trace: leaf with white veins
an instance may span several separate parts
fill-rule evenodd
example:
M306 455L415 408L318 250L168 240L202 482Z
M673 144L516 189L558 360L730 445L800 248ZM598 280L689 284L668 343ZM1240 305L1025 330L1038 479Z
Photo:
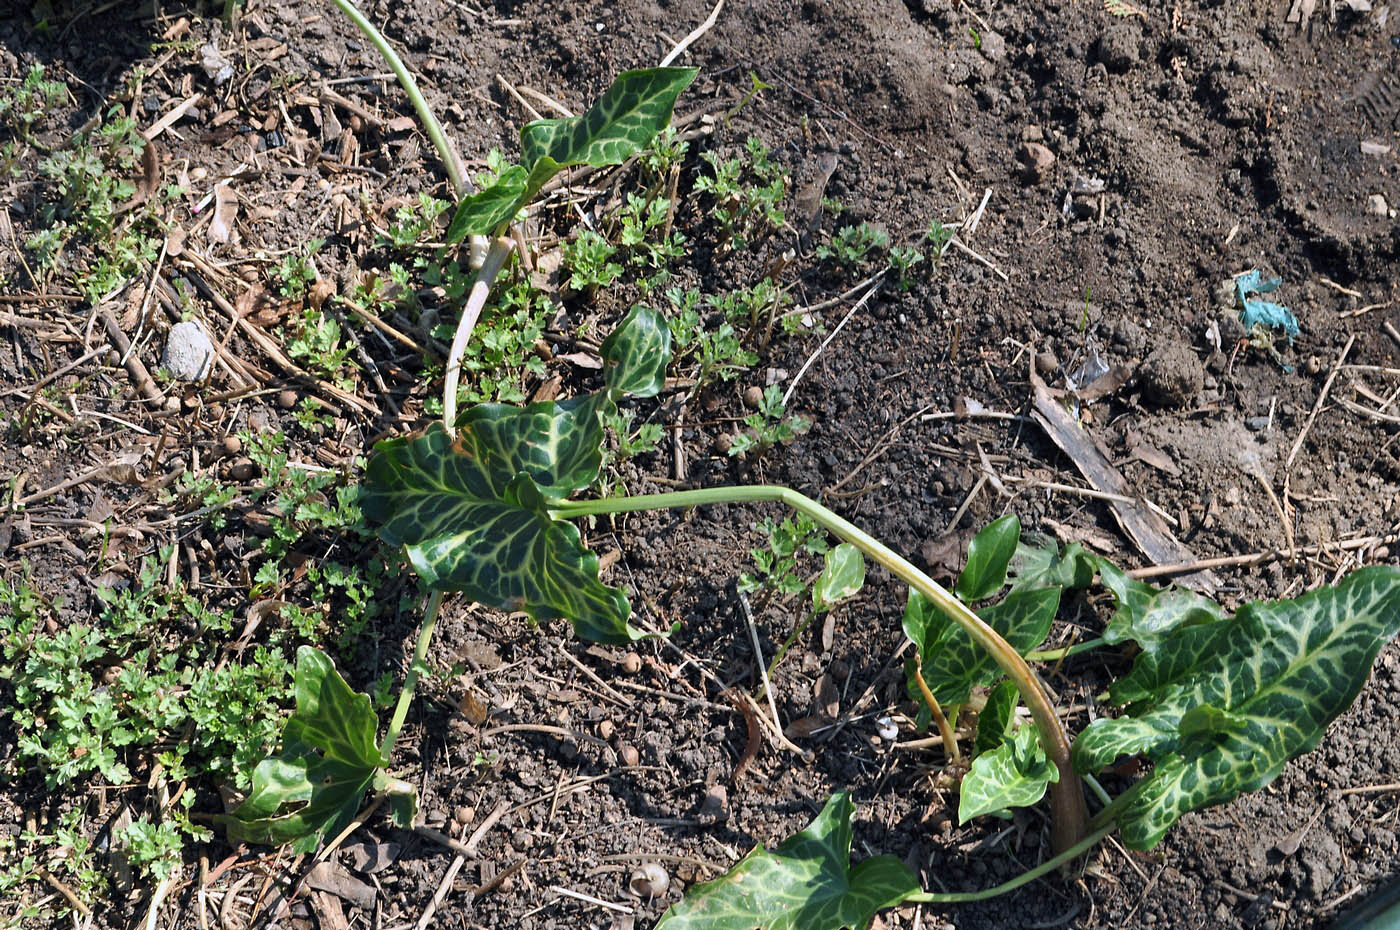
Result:
M914 875L895 856L876 856L850 867L852 801L845 791L836 793L810 826L768 851L759 845L719 879L692 887L684 899L666 912L654 930L865 930L876 911L896 905L920 889Z
M1146 752L1155 765L1117 819L1125 843L1136 849L1152 848L1182 815L1263 787L1275 778L1289 760L1318 746L1328 724L1350 705L1366 681L1378 650L1400 630L1400 569L1376 566L1356 571L1335 588L1322 588L1291 601L1246 603L1233 618L1178 628L1153 651L1141 653L1129 675L1115 683L1109 694L1115 702L1135 701L1125 717L1095 720L1076 740L1072 756L1078 772L1097 772L1121 756Z

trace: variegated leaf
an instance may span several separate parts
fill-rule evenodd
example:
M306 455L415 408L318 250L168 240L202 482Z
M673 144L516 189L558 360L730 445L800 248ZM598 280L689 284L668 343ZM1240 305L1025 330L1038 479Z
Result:
M1072 752L1077 771L1096 772L1123 755L1147 753L1155 766L1117 819L1125 842L1136 849L1152 848L1184 813L1226 801L1269 784L1289 760L1316 747L1331 720L1347 708L1364 684L1380 647L1400 631L1400 569L1379 566L1360 569L1335 588L1322 588L1291 601L1246 603L1233 618L1177 628L1152 651L1140 654L1131 672L1109 692L1115 701L1135 700L1126 717L1094 721L1079 737Z
M699 69L669 67L626 71L620 74L601 98L580 117L533 121L521 129L521 145L524 163L534 168L546 157L554 161L553 169L584 164L595 166L619 164L648 145L654 135L668 125L677 96L695 79Z
M310 851L351 822L367 789L375 785L384 761L374 740L377 723L368 695L352 691L324 653L304 645L297 651L296 710L284 727L281 753L260 763L254 772L249 796L232 814L222 817L231 841L280 845L291 842L298 853Z
M1044 755L1035 726L1026 725L1017 729L1010 739L976 758L961 783L958 814L960 823L965 823L972 818L1009 809L1029 806L1038 802L1044 795L1048 785L1059 780L1058 768Z
M837 792L810 826L768 852L760 845L719 879L692 887L684 899L666 912L654 930L865 930L875 912L898 904L920 889L914 875L894 856L877 856L850 867L851 819L854 807L847 792Z
M627 623L631 608L622 592L599 582L597 557L582 544L577 528L550 515L550 503L592 483L600 466L602 433L597 411L609 401L601 394L566 403L537 403L520 409L493 404L474 407L460 418L455 443L438 423L416 437L382 442L368 465L362 507L367 519L379 525L379 536L392 545L403 545L409 560L427 585L436 589L461 591L476 600L503 609L524 611L537 620L568 617L581 637L599 642L626 643L642 636Z
M446 241L452 243L460 242L470 235L489 235L502 223L510 221L526 201L527 174L524 168L513 165L503 171L492 186L462 199L459 204L446 234Z
M613 397L625 394L641 397L651 397L660 392L664 384L666 369L671 357L671 332L667 320L657 311L639 305L634 307L602 343L600 352L604 365L604 378Z
M975 687L992 683L1001 673L991 655L974 643L968 633L919 593L910 589L903 622L905 632L918 648L918 657L924 679L939 704L965 704ZM1038 647L1049 633L1059 603L1060 587L1014 589L999 603L979 610L978 615L1023 655ZM922 693L913 680L911 672L908 688L911 699L923 703Z
M1112 645L1131 640L1146 652L1155 652L1160 642L1187 627L1220 620L1223 615L1220 606L1210 599L1181 588L1159 589L1132 578L1107 560L1097 559L1102 584L1113 592L1118 606L1103 634L1104 641Z
M1058 585L1067 590L1081 589L1090 586L1101 560L1090 554L1077 542L1066 545L1063 550L1052 540L1045 540L1042 545L1031 545L1024 541L1019 543L1010 565L1017 586L1032 587Z

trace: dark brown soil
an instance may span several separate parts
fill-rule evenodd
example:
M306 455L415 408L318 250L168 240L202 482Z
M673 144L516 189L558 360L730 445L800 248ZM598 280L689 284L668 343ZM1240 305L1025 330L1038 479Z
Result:
M968 243L986 262L953 250L906 293L888 288L856 313L805 374L793 402L814 424L802 438L742 464L714 450L744 412L741 393L773 369L795 374L822 337L777 339L750 373L689 415L679 437L693 484L766 480L821 497L846 517L911 556L1013 510L1028 528L1101 548L1127 566L1143 562L1102 501L1043 488L1083 480L1032 420L939 418L968 398L998 412L1027 412L1032 364L1058 386L1094 352L1135 375L1113 396L1086 408L1082 419L1135 489L1176 520L1177 534L1201 559L1307 546L1314 555L1220 572L1224 601L1294 595L1365 563L1394 561L1387 546L1338 549L1342 541L1397 531L1396 417L1363 417L1341 399L1375 409L1394 394L1394 372L1343 370L1314 411L1334 361L1396 368L1400 225L1368 210L1372 194L1400 206L1400 17L1322 8L1305 28L1284 22L1288 4L1179 2L1117 17L1095 2L961 3L951 0L731 3L684 59L703 70L677 111L720 114L701 147L729 153L759 135L801 187L826 151L839 155L827 192L848 210L822 230L867 219L907 243L936 219L981 218ZM695 666L743 687L754 685L755 661L734 583L768 508L732 506L626 517L591 529L590 544L617 557L606 580L627 587L643 622L680 625L671 645L645 644L632 675L620 650L588 648L557 622L542 628L449 600L432 659L467 672L425 684L393 769L419 788L427 825L464 837L507 804L449 887L434 919L440 927L645 928L691 884L805 825L834 789L851 788L858 806L855 856L890 852L916 867L930 890L983 889L1044 858L1049 829L1042 813L957 827L955 794L934 787L942 755L892 746L876 735L876 717L905 709L899 658L904 588L875 568L863 594L798 643L773 683L784 722L807 715L823 674L839 686L846 727L805 740L810 760L765 743L741 780L733 775L748 738L744 718ZM360 77L385 70L371 49L327 3L250 1L237 30L195 18L195 51L153 47L182 11L168 6L158 20L107 7L37 32L24 12L0 22L0 76L13 80L37 61L87 88L71 129L145 66L138 118L145 127L195 90L215 96L160 141L166 174L198 168L210 183L254 163L242 177L239 261L323 236L322 272L337 273L373 235L337 220L326 190L353 190L349 212L445 187L430 144L415 134L359 125L360 168L295 167L270 145L286 119L319 140L309 109L285 102L288 76ZM1321 927L1400 872L1396 794L1363 788L1400 782L1400 651L1388 647L1355 707L1266 790L1186 818L1148 855L1105 844L1079 878L1041 881L987 903L885 913L883 927ZM415 69L469 165L513 141L526 116L495 75L581 109L622 69L652 64L710 12L705 0L485 4L401 0L366 4ZM144 453L142 476L201 466L230 429L290 420L271 393L211 417L184 406L158 418L136 400L122 368L109 366L110 413L151 430L145 438L104 419L87 435L61 427L7 436L0 478L26 471L29 490L52 486L125 450ZM76 616L92 617L101 542L40 523L90 514L98 495L137 515L153 490L110 484L71 487L0 527L0 556ZM372 926L411 927L443 883L453 852L392 827L380 813L347 842L395 844L393 863L370 876L371 910L318 893L293 907L288 926ZM0 306L4 387L21 389L86 354L88 304L22 300ZM675 220L694 247L682 278L709 293L754 281L796 237L785 234L740 257L712 248L707 202L687 194ZM333 439L292 450L293 459L339 466L388 430L412 428L437 385L414 386L411 373L393 387L399 420L368 381L356 386L385 416L344 415ZM1297 313L1302 335L1260 350L1215 303L1222 281L1253 267L1285 282L1273 297ZM201 894L219 899L254 868L248 855L200 891L199 857L217 864L232 852L221 839L194 849L159 926L195 927ZM0 187L16 239L0 234L0 272L9 296L34 293L11 243L27 238L43 193L31 165ZM389 613L346 677L364 689L411 654L417 615ZM1049 679L1079 729L1114 659L1072 659ZM784 273L799 306L837 295L855 282L805 254ZM630 491L667 490L674 462L670 441L621 470ZM338 89L385 118L412 114L395 84L369 80ZM614 320L625 300L570 301L560 334ZM754 617L766 656L788 635L796 605L771 604ZM237 62L231 87L213 88L196 47L216 37ZM666 867L671 888L654 901L628 895L629 874L645 861ZM0 791L13 825L43 802L42 788L25 778ZM1090 602L1064 612L1053 642L1100 630L1104 617ZM146 914L139 892L96 925L133 925ZM206 594L246 611L249 590L228 577ZM491 712L478 727L458 710L469 689ZM128 569L165 540L156 534L121 553ZM750 70L773 86L726 119L748 90ZM270 366L241 335L229 343L239 358ZM13 389L0 394L7 421L26 406ZM609 745L554 735L539 726L579 730ZM680 186L686 195L702 165L691 157ZM139 349L149 368L159 364L159 340ZM1079 178L1102 190L1069 197ZM167 219L191 224L183 202ZM216 372L206 398L229 387ZM0 757L13 750L0 721ZM846 310L826 310L828 332Z

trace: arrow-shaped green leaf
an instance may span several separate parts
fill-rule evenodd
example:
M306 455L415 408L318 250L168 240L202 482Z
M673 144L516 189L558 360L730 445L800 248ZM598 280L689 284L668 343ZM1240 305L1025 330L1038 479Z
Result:
M513 165L503 171L492 186L462 199L459 204L446 234L446 241L452 243L460 242L470 235L484 235L492 233L499 224L511 220L526 200L527 174L523 167Z
M842 543L824 553L824 567L813 586L812 592L814 609L821 611L829 610L835 603L855 595L862 589L865 579L865 563L860 550L852 544Z
M850 821L854 808L847 792L836 793L813 823L769 852L760 845L718 880L693 886L684 900L670 908L655 928L661 930L865 930L876 911L895 906L920 889L912 872L893 856L873 856L853 868L849 865L852 836Z
M631 608L622 592L599 582L597 557L583 545L576 527L549 514L550 502L591 484L600 468L602 433L597 411L609 401L601 394L565 403L539 403L520 408L488 404L469 409L459 421L456 442L436 423L419 436L382 442L368 465L362 505L366 518L379 525L379 536L392 545L403 545L409 560L427 585L436 589L461 591L480 602L504 609L524 611L537 620L568 617L581 637L599 642L626 643L643 635L627 624Z
M604 365L604 378L613 396L627 394L642 397L655 396L663 388L666 369L671 357L671 332L667 320L657 311L639 305L634 307L602 343L600 352Z
M967 701L974 687L992 683L1001 673L988 651L976 645L963 629L921 594L910 589L903 621L904 631L916 645L924 679L939 704L961 704ZM1039 646L1048 634L1059 603L1060 587L1016 588L1001 602L979 610L979 616L1023 655ZM911 668L908 685L911 698L922 703L922 693L913 680Z
M991 751L1004 743L1011 732L1020 695L1015 683L1008 679L1001 682L988 694L985 705L978 715L974 751L975 756Z
M956 583L955 592L960 599L969 603L991 597L1005 584L1008 565L1016 552L1021 529L1019 519L1013 514L1008 514L991 523L978 532L970 543L967 562Z
M234 813L222 817L231 841L280 845L291 842L298 853L310 851L345 827L352 820L367 789L373 788L403 794L395 785L406 788L410 798L394 802L395 815L412 817L412 788L385 778L380 768L385 763L375 742L376 720L368 695L352 691L324 653L304 645L297 652L296 711L284 726L282 753L263 761L254 771L250 794Z
M584 164L594 166L619 164L649 144L653 136L668 125L677 96L695 79L699 69L667 67L626 71L620 74L599 100L582 116L531 122L521 130L521 146L524 164L535 167L546 157L553 161L551 174L563 167ZM545 172L532 170L531 183L536 191L546 178L536 181Z
M1016 730L1011 739L976 758L961 783L959 805L959 819L962 824L975 817L1007 809L1030 806L1042 799L1049 783L1058 781L1059 771L1047 758L1040 744L1036 728L1026 725Z
M1131 672L1110 691L1115 701L1136 700L1125 717L1095 720L1077 739L1072 755L1078 772L1099 771L1120 756L1147 752L1155 766L1117 819L1125 842L1136 849L1151 848L1184 813L1223 802L1269 784L1289 760L1317 746L1329 722L1349 706L1365 682L1380 646L1400 632L1400 569L1379 566L1360 569L1334 588L1322 588L1291 601L1246 603L1233 618L1177 628L1152 651L1140 654Z

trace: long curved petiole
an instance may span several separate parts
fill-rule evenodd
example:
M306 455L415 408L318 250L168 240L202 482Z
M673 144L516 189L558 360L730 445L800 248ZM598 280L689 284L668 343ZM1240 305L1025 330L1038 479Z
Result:
M711 488L639 496L556 503L552 508L552 516L563 519L592 515L727 503L770 501L782 503L803 514L844 541L850 543L935 604L964 629L974 641L986 651L1015 684L1036 723L1045 753L1058 770L1059 779L1051 788L1053 848L1060 853L1077 846L1086 836L1088 815L1081 783L1070 762L1070 740L1040 679L1016 650L969 608L907 560L864 531L808 497L783 486L761 485Z

